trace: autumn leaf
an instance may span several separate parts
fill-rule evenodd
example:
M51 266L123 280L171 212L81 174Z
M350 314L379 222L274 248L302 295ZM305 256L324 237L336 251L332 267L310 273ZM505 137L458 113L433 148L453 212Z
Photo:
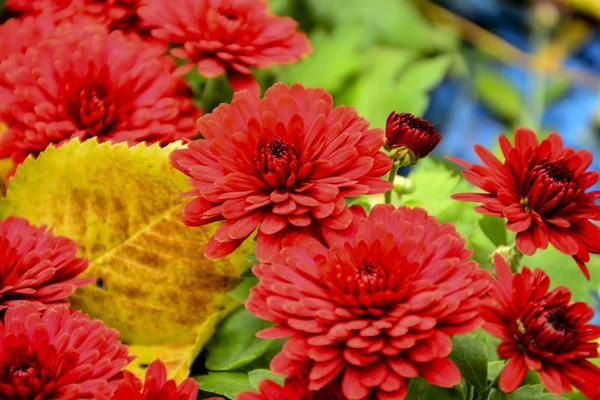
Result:
M84 142L72 141L58 148L50 147L37 158L26 160L9 184L5 198L0 203L0 215L4 218L10 215L26 217L33 223L54 226L55 233L77 240L80 245L80 256L88 257L92 263L84 275L97 277L96 282L80 289L70 300L74 308L81 309L119 331L123 340L139 358L129 367L140 376L144 376L144 367L156 358L165 359L170 376L179 380L187 376L192 361L211 336L216 326L239 302L227 294L241 281L240 275L248 266L246 259L252 248L251 241L246 242L240 249L227 258L213 262L203 257L203 247L215 231L218 223L202 227L186 227L178 217L186 200L177 195L190 189L185 175L170 166L169 153L183 144L176 143L163 148L141 144L131 148L124 144L113 145L89 140Z

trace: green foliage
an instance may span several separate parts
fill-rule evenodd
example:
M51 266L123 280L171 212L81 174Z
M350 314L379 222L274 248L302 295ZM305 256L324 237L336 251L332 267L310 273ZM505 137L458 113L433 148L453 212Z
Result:
M257 338L256 333L271 326L271 323L260 319L249 312L243 307L241 307L228 316L219 326L216 332L210 341L206 346L208 350L208 354L205 365L208 370L215 371L230 371L241 367L253 361L265 353L272 341L264 339Z
M256 388L251 384L247 374L238 372L208 372L208 374L194 377L199 384L200 388L204 391L227 397L229 399L234 399L237 393L244 391L254 391Z
M539 384L537 385L529 385L523 386L508 395L509 400L547 400L566 399L566 397L559 396L555 396L552 394L544 392L544 384Z
M453 349L450 358L459 368L464 379L476 389L480 393L486 389L487 385L487 377L488 373L487 368L488 364L487 347L484 337L475 333L471 334L459 335L453 336Z
M281 385L285 384L284 383L285 377L278 375L276 375L269 370L265 369L252 370L248 375L250 383L257 389L259 384L262 380L267 379L273 381Z
M516 122L520 117L525 106L517 89L503 77L499 74L488 69L480 68L475 71L474 82L475 88L480 99L486 105L499 116L510 122Z
M505 360L497 360L495 361L489 362L487 367L488 373L487 380L491 382L492 381L493 381L499 376L503 369L505 364Z
M362 56L359 50L363 41L362 31L353 26L342 26L329 33L321 29L314 31L310 36L310 40L313 47L312 53L299 62L282 67L279 79L288 84L299 82L308 87L322 87L333 93L338 92L346 83L349 78L359 70L362 60Z
M479 225L484 233L496 247L504 246L508 245L506 224L506 220L502 218L487 215L483 215L479 221Z
M234 298L241 302L243 302L249 297L250 289L255 286L258 282L257 278L253 276L249 277L243 277L241 283L232 291L228 294Z

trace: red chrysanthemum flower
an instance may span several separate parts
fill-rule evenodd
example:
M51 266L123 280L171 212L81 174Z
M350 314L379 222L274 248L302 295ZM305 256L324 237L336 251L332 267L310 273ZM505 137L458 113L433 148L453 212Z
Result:
M12 18L0 25L0 43L3 43L0 47L0 62L6 59L12 54L25 53L28 48L37 44L44 38L51 34L55 28L55 24L53 18L49 15L45 13L37 17L27 17L20 19Z
M137 13L138 9L146 0L9 0L7 3L7 9L18 14L27 15L36 15L42 13L50 14L56 22L67 20L72 21L73 19L81 17L91 17L97 22L106 25L110 30L114 30L118 29L126 32L149 33L149 30L143 27Z
M174 380L167 380L167 372L164 363L160 360L156 360L149 365L146 373L144 385L135 375L127 371L124 372L124 379L112 400L196 400L198 393L198 383L192 378L187 378L181 384L177 385ZM213 398L213 400L217 400L219 398Z
M346 206L344 198L374 193L381 193L391 189L391 183L378 178L390 169L391 161L380 149L383 143L383 131L369 128L369 122L358 116L354 108L342 106L332 109L333 99L324 89L305 89L300 83L288 88L283 82L268 89L262 101L258 96L247 91L236 93L231 104L222 104L211 113L198 120L198 127L204 138L190 143L187 148L173 152L171 158L174 166L192 178L190 182L195 189L185 194L198 197L188 202L183 212L183 221L188 225L197 226L225 219L205 248L205 255L210 258L222 257L232 252L260 225L257 238L256 253L259 259L266 261L280 248L281 239L292 232L309 231L318 236L321 225L333 229L344 229L352 222L352 215Z
M407 391L409 378L420 375L435 385L451 387L461 381L461 373L448 357L452 347L451 335L468 333L480 327L483 322L478 311L489 287L489 275L468 258L473 252L465 248L465 241L450 224L441 224L422 209L396 208L390 205L377 205L366 218L363 208L353 206L356 214L353 224L345 231L325 231L326 247L312 237L302 236L286 239L283 248L272 264L258 264L252 269L260 281L252 290L246 306L254 315L279 325L261 332L259 336L267 338L291 337L271 363L272 372L283 375L292 375L302 368L310 368L308 389L318 390L339 378L344 396L349 399L363 399L370 396L380 399L403 399Z
M88 267L88 260L76 257L78 246L76 242L65 237L55 237L45 226L37 227L31 224L24 218L10 217L0 223L0 310L10 306L14 306L22 302L32 302L38 310L44 309L47 305L59 303L72 294L76 288L93 281L94 277L84 278L76 278Z
M396 153L394 158L402 161L402 165L408 165L416 163L420 159L427 156L437 145L441 141L441 136L429 122L425 120L408 113L399 113L393 112L387 117L386 130L386 141L385 145L387 150Z
M592 153L584 150L576 151L563 145L561 137L554 132L539 144L533 131L526 129L517 129L514 148L504 135L500 135L500 145L505 158L504 164L482 146L476 145L474 149L486 165L477 165L452 157L447 157L467 169L463 174L467 180L488 193L465 193L451 196L458 200L481 202L481 206L475 208L479 213L506 218L508 229L516 233L516 247L522 254L531 255L538 249L546 249L549 243L562 252L573 257L585 275L589 280L589 272L585 264L590 259L589 252L600 253L600 228L591 221L600 219L600 207L594 203L600 195L599 191L587 192L589 188L597 182L600 176L596 171L586 171L592 160Z
M47 400L110 399L122 381L122 369L134 358L128 356L128 348L118 341L118 332L107 328L102 321L91 320L79 311L71 313L66 305L49 308L41 315L31 304L23 304L7 309L4 322L0 324L0 398L8 400L25 400L42 399Z
M495 254L494 262L497 278L490 293L496 304L482 307L481 315L487 321L483 328L491 334L503 340L498 349L499 356L509 360L503 370L500 379L500 388L507 393L519 387L526 375L528 368L538 371L542 381L549 391L559 397L565 390L570 392L574 386L590 399L596 400L600 399L600 369L586 359L598 357L598 343L594 341L600 337L600 327L588 324L594 314L593 310L583 302L570 303L571 293L566 287L560 287L548 292L550 279L542 270L536 269L533 273L527 266L513 276L508 265L500 255Z
M37 154L51 144L59 145L73 138L85 139L96 136L100 141L126 142L132 145L142 142L167 144L175 140L196 137L194 122L199 112L193 105L183 81L173 75L175 65L169 57L161 55L157 48L134 37L127 37L120 31L110 32L103 26L82 21L78 24L65 23L58 27L54 34L23 54L17 54L0 63L0 119L9 125L9 130L0 137L0 157L11 156L17 164L30 154Z
M191 64L182 67L181 72L187 72L196 64L200 74L210 79L226 72L229 80L235 90L249 89L259 93L259 87L252 74L250 67L264 68L270 65L294 62L313 51L305 34L296 31L297 23L289 17L279 17L268 12L268 2L263 0L175 0L168 2L161 0L148 0L139 10L139 14L144 22L157 28L151 32L158 39L184 46L172 50L172 54L177 57L190 60Z

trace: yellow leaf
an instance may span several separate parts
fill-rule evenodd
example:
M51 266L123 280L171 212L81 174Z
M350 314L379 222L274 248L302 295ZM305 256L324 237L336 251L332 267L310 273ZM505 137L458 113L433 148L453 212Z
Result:
M4 218L10 215L26 216L32 223L54 226L55 233L75 239L80 243L80 256L91 258L90 268L83 274L97 277L96 283L79 289L70 300L72 304L120 331L122 340L131 346L133 355L138 351L140 358L129 367L142 378L144 372L140 365L148 364L155 358L164 358L170 367L169 376L181 379L187 376L192 361L212 334L216 324L238 304L227 293L235 287L247 265L245 259L253 246L249 240L240 249L225 259L211 261L203 258L203 247L216 229L216 224L195 228L184 226L179 217L185 200L177 195L190 189L185 175L171 167L168 153L183 146L178 142L165 148L141 145L131 148L124 144L113 145L89 140L83 143L72 141L59 148L50 147L37 158L26 160L9 184L6 196L0 203L0 215Z

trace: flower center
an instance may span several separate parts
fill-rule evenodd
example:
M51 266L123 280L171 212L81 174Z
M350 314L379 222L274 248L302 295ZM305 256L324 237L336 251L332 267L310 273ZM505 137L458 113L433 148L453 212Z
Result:
M280 138L275 136L267 143L263 141L259 142L255 158L256 168L266 182L271 185L274 189L287 190L293 187L296 179L296 172L298 168L298 157L295 147L286 143Z
M417 130L429 136L433 135L433 129L432 131L431 126L427 121L407 113L401 114L400 125L404 125L406 128Z
M61 88L61 94L64 101L65 112L78 129L88 132L90 136L97 136L108 133L118 122L118 116L128 111L127 102L124 93L116 94L110 83L108 67L104 65L96 72L96 67L91 61L84 77L78 76L72 71L66 72Z
M357 280L366 283L370 283L375 282L379 278L385 276L385 271L381 267L373 265L372 263L367 261L357 268L356 275Z
M567 316L562 308L556 309L546 308L546 324L555 331L564 334L570 331L572 327L570 322Z
M553 182L564 185L570 183L573 178L572 170L571 172L563 163L556 161L554 162L548 162L540 165L540 172Z

